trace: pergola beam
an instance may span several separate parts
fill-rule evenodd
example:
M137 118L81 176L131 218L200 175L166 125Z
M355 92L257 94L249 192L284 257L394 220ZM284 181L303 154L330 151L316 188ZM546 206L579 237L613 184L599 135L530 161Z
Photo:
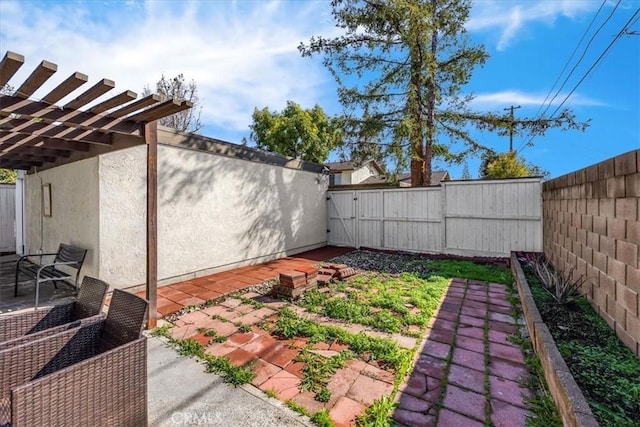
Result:
M0 63L0 87L5 86L18 70L24 63L24 56L10 51L6 51L5 55Z
M33 93L57 71L57 65L47 61L42 61L39 65L15 92L14 96L25 99L29 98Z
M75 72L51 91L44 97L42 99L43 102L49 104L55 104L63 98L71 93L78 88L84 84L88 82L88 76L82 73Z
M137 98L137 94L134 92L128 90L124 92L98 104L87 111L94 114L99 114L107 111L113 108L129 102L134 100Z
M63 108L67 109L76 110L86 105L99 97L115 87L115 82L107 79L103 79L97 83L89 89L70 102L66 104Z

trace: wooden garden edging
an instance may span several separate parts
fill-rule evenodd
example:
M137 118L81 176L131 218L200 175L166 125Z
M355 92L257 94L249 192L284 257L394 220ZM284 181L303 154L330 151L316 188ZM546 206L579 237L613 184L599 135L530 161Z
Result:
M543 321L537 308L521 266L515 253L511 252L511 269L514 276L528 330L535 350L541 362L549 389L561 416L564 426L589 427L599 426L581 390L575 381L558 349L549 329Z

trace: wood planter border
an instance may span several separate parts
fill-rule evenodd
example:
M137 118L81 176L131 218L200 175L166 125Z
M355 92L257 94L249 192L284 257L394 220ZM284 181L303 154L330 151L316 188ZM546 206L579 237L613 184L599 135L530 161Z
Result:
M529 286L516 254L511 252L511 268L520 298L527 326L535 351L541 362L549 389L561 416L564 426L594 427L599 425L592 412L581 390L575 381L558 349L549 329L543 321L535 303Z

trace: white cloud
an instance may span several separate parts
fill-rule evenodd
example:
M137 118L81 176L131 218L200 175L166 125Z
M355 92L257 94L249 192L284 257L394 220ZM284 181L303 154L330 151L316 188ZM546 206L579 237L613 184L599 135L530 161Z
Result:
M550 99L545 100L547 94L532 94L514 90L489 93L481 93L475 96L471 103L476 107L491 108L501 108L505 105L538 106L543 104L548 105ZM574 92L565 105L582 106L605 106L606 104L600 101L579 95ZM561 92L553 101L551 105L556 106L560 104L567 94Z
M88 88L101 78L115 79L117 93L128 89L140 93L145 85L153 86L163 72L169 77L181 73L197 82L203 110L204 123L233 130L246 130L253 107L283 108L286 100L291 99L305 105L313 105L322 94L321 86L330 77L316 62L301 57L297 50L298 43L309 39L311 35L330 32L331 21L322 15L329 12L324 2L292 3L274 1L244 2L161 2L155 1L118 3L84 2L60 3L4 2L0 2L0 55L9 50L26 55L26 64L10 82L14 86L22 82L41 60L46 59L59 65L58 72L34 97L42 96L73 72L79 71L89 76ZM114 95L111 91L100 99Z
M503 51L511 44L518 35L524 31L527 24L540 22L552 25L558 17L574 18L581 14L594 10L598 7L598 3L591 0L539 0L535 1L527 0L502 1L498 0L487 0L475 2L470 19L467 24L467 29L471 31L498 31L499 35L496 47L497 51Z

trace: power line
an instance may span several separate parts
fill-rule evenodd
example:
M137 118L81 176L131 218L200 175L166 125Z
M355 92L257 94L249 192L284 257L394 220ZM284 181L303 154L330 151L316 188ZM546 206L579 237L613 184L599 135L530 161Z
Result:
M558 82L567 68L574 56L580 46L588 33L600 12L604 6L607 2L607 0L603 0L603 1L599 8L596 12L588 26L583 33L579 41L576 45L570 56L566 62L552 86L539 108L534 115L536 118L540 112L544 107L545 104L553 92Z
M629 19L607 47L605 49L593 63L567 95L550 116L553 117L571 96L577 88L590 74L593 70L604 58L613 46L625 33L640 13L640 7L635 12ZM520 152L533 140L533 135L529 140L520 147L517 152Z
M588 50L595 38L609 21L612 17L616 11L622 0L618 0L618 1L611 12L604 21L598 28L592 36L585 47L580 57L569 73L566 77L563 82L549 102L545 110L541 113L541 117L545 115L548 110L551 106L553 102L560 93L569 79L573 74L573 73L585 57Z
M640 8L638 8L633 15L627 22L620 31L592 65L578 82L571 90L561 103L551 115L552 118L564 104L577 88L589 75L593 69L597 66L610 50L617 40L619 40L626 31L635 17L640 14Z

